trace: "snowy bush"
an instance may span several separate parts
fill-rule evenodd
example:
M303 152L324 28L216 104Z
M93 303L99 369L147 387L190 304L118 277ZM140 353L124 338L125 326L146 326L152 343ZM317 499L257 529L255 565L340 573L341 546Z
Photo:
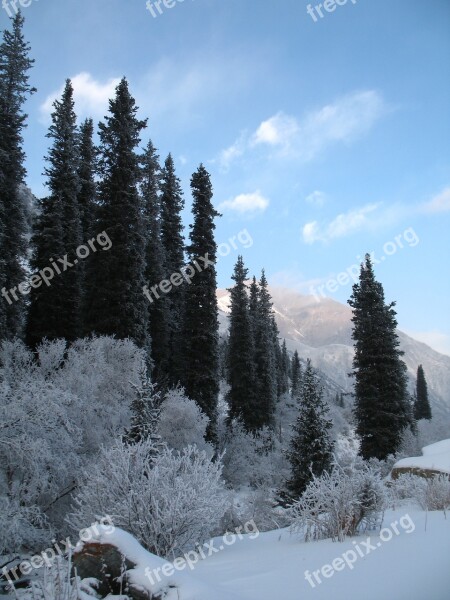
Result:
M269 428L264 428L256 434L247 432L240 421L235 420L222 434L219 445L221 450L224 454L224 478L233 489L250 486L256 490L262 486L275 489L281 486L288 473L288 465L283 453L280 441Z
M294 503L289 510L292 531L305 534L305 541L330 538L334 541L343 541L346 536L356 535L358 531L372 529L379 523L381 515L387 504L387 493L379 471L363 464L355 468L344 469L336 465L331 473L325 473L319 477L314 477L299 500Z
M58 555L50 567L46 566L42 569L40 581L32 582L31 587L15 593L19 600L83 600L93 594L85 594L86 591L91 592L92 588L82 584L78 578L72 577L72 568L70 554L67 560Z
M223 528L230 531L253 520L256 524L259 531L268 531L281 528L289 525L289 520L284 509L281 509L278 505L278 500L275 491L267 486L261 486L255 489L242 490L232 498L232 504L229 508L223 520Z
M161 408L158 431L162 438L172 449L180 451L184 448L190 445L195 445L201 450L205 450L211 457L214 452L213 447L205 441L205 436L209 419L201 410L197 403L186 396L182 388L176 388L167 392Z
M400 475L397 479L392 482L390 486L391 496L394 504L401 500L407 499L416 501L423 510L446 510L450 509L450 482L449 477L444 475L427 478L408 473Z
M222 465L220 461L213 463L204 452L190 446L177 453L167 448L155 456L152 441L144 441L133 445L120 445L103 450L90 469L85 470L81 479L82 487L75 499L74 511L67 519L72 528L77 531L96 518L109 514L115 525L129 532L149 551L163 557L168 557L204 541L217 526L228 506L228 500L221 478Z
M0 498L0 556L4 554L16 552L24 548L34 549L46 543L51 537L51 531L48 530L46 519L40 510L38 506L31 506L27 507L23 506L15 499L12 500L5 496Z
M41 524L35 527L36 515L45 513L53 525L60 526L65 513L70 491L82 466L96 454L101 444L110 445L130 422L130 406L136 394L135 388L145 376L144 353L129 340L121 341L104 337L78 341L68 348L65 340L45 341L37 348L37 357L21 341L5 342L0 345L0 407L2 414L0 425L0 521L11 520L15 538L6 541L11 548L15 539L34 540L27 530L37 532ZM32 522L27 518L30 513L34 516Z

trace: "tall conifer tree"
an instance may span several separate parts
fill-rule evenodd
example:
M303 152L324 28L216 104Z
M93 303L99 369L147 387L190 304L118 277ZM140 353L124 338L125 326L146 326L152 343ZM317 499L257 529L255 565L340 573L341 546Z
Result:
M137 118L137 106L129 91L127 80L123 78L117 87L115 98L109 101L110 113L100 125L100 154L99 167L102 178L99 188L99 230L106 232L112 244L108 251L99 251L90 258L88 272L88 327L90 331L105 335L114 335L121 339L129 337L139 346L150 350L150 340L148 334L148 302L143 293L145 270L145 256L146 244L142 203L137 188L141 174L139 160L136 149L140 141L140 133L146 126L146 122Z
M185 265L184 250L183 226L181 213L184 207L184 201L180 181L176 175L174 162L170 153L164 163L161 180L161 236L165 257L166 280L170 278L172 274L180 272ZM183 375L183 357L181 351L182 326L184 317L184 299L185 285L173 289L167 298L169 313L169 363L168 370L171 383L176 384L180 381Z
M255 384L254 345L249 308L249 301L246 283L248 271L245 267L242 256L239 256L232 277L235 283L233 287L229 289L231 300L230 313L229 317L230 321L228 349L227 357L228 361L228 373L230 389L228 395L229 409L229 419L241 418L248 431L256 431L259 426L256 412L255 391Z
M287 484L288 492L293 499L298 498L305 490L313 475L320 476L324 471L328 471L331 467L333 444L330 437L330 431L332 427L332 422L328 417L329 409L323 399L322 390L310 361L308 360L299 399L300 403L299 413L293 429L294 433L287 456L291 466L291 477Z
M23 335L26 307L25 297L21 293L17 293L17 286L25 280L24 265L27 247L25 236L26 232L25 208L19 192L19 187L24 181L25 173L22 131L26 126L27 115L22 110L27 97L35 91L29 84L28 73L34 62L29 58L30 46L24 39L23 30L24 19L19 11L12 21L12 30L4 30L0 51L0 288L2 292L0 299L0 341ZM7 292L16 286L16 300Z
M30 300L31 304L27 328L27 338L30 345L36 345L44 336L48 339L64 338L71 341L81 336L81 312L82 290L81 268L75 252L81 243L81 224L78 203L79 182L78 173L78 141L73 96L73 88L70 80L67 80L61 100L55 100L52 122L47 136L53 141L47 157L48 166L45 170L50 195L39 203L41 210L33 239L33 252L32 266L34 272L50 267L54 272L53 279L31 290Z
M373 457L384 459L390 454L395 454L400 445L404 429L411 424L411 409L407 393L406 366L401 358L403 352L399 350L399 341L396 331L397 322L394 307L396 303L385 304L383 287L375 278L370 257L367 253L361 268L359 282L354 285L349 303L353 310L353 331L352 336L355 343L355 351L352 374L355 378L355 405L356 431L361 439L360 454L366 459Z
M416 392L416 396L414 408L414 416L416 420L424 419L431 420L432 416L428 395L427 383L425 377L423 366L420 364L417 370Z
M213 192L209 174L202 164L191 178L191 186L193 197L192 211L195 222L191 225L190 244L187 248L188 262L195 274L185 292L185 305L183 335L184 374L182 382L189 397L195 400L210 420L208 434L211 441L215 439L219 385L218 320L216 263L217 247L214 236L215 218L221 215L213 207L212 200Z
M256 320L254 327L256 394L258 402L256 409L256 417L260 427L272 425L277 395L277 368L274 338L274 322L271 298L269 293L267 280L263 269L258 288L258 306Z
M161 383L168 381L169 349L169 327L170 323L169 310L169 299L166 295L157 298L150 293L151 288L166 278L166 257L161 238L161 203L159 194L161 178L161 171L159 163L159 157L151 141L149 141L142 159L142 179L140 187L143 204L144 223L146 243L146 263L145 278L149 299L149 333L152 341L153 379Z

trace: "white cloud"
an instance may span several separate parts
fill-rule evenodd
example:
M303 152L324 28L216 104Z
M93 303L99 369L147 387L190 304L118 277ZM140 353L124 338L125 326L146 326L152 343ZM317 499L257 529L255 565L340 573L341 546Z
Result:
M305 224L302 229L303 241L307 244L312 244L318 241L328 243L333 240L347 236L361 230L367 229L372 225L369 216L381 205L377 204L370 204L363 207L359 208L340 214L327 224L320 225L317 221L310 222Z
M424 204L420 207L420 211L429 214L433 214L450 211L450 187L447 187L440 193Z
M234 211L241 214L248 214L260 212L264 212L269 205L269 200L262 195L258 190L257 192L237 195L234 199L223 202L219 207L219 210L228 211L226 210Z
M305 162L310 161L329 147L339 143L349 144L366 134L381 117L387 112L388 108L382 96L373 90L354 92L338 99L333 103L310 112L299 118L284 113L280 111L260 124L252 135L239 138L230 148L222 152L221 156L225 155L228 159L227 166L236 158L259 147L268 147L276 152L281 156L287 156Z
M371 90L360 92L355 92L339 99L334 103L326 106L307 115L301 124L299 131L298 146L298 152L305 160L309 160L329 146L339 142L346 143L353 142L369 131L376 121L384 115L387 109L384 100L378 92Z
M288 148L298 131L299 127L296 119L280 112L267 120L262 122L254 134L251 141L251 145L264 144L275 146L281 146L284 148Z
M305 198L305 201L310 204L316 207L321 207L325 204L326 200L326 195L323 191L315 190Z
M245 131L232 145L221 152L218 160L220 167L223 172L228 172L229 169L234 160L240 157L244 154L245 150L246 142L246 136Z
M108 109L108 102L115 94L115 89L120 82L119 78L110 79L104 83L97 81L90 73L82 72L71 78L74 91L75 111L79 117L103 117L106 113ZM40 109L43 120L48 122L49 117L53 111L53 102L57 99L61 98L65 84L63 84L59 90L49 95L41 106Z

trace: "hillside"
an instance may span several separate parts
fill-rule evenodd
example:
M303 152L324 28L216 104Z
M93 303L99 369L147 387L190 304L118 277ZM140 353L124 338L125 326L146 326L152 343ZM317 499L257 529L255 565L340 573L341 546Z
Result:
M315 366L338 386L348 393L351 389L352 381L347 375L351 369L353 350L351 335L351 308L326 297L318 302L313 296L306 296L285 288L271 287L270 291L272 295L277 321L281 337L285 339L289 351L293 352L297 350L302 359L311 358ZM435 415L450 415L450 357L439 353L428 346L399 331L399 337L412 387L413 386L418 365L423 364L430 393L430 399ZM228 328L229 294L226 290L218 290L218 297L220 313L220 334L225 334Z

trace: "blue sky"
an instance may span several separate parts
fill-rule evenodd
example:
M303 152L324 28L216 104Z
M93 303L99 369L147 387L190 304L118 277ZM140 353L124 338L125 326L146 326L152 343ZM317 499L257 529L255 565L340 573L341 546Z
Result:
M270 282L308 293L312 290L345 303L351 292L348 274L365 252L375 252L377 277L383 282L387 300L397 300L399 327L450 354L450 322L449 316L450 136L450 3L446 0L350 0L342 6L329 4L330 13L311 4L312 19L303 0L177 0L154 19L143 0L30 0L30 6L22 9L36 64L31 77L39 92L28 102L29 126L25 134L29 185L37 196L45 194L42 172L51 104L68 76L75 84L78 116L101 120L118 79L126 75L143 116L150 118L143 145L150 136L164 158L171 150L186 193L186 224L189 220L189 177L201 161L211 171L216 203L223 215L217 226L217 242L230 245L230 254L219 259L219 286L227 287L238 252L228 241L245 229L252 235L253 246L241 250L252 275L265 266ZM6 10L0 10L0 28L7 24Z

